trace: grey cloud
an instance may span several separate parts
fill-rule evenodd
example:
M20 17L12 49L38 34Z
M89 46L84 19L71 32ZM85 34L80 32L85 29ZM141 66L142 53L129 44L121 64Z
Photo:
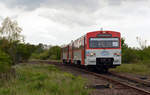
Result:
M97 9L100 6L98 6L99 4L97 0L80 0L82 1L76 0L0 0L0 2L5 3L7 6L12 8L13 7L22 7L26 9L27 10L32 10L40 7L41 6L53 8L59 8L70 9L81 10L83 9L86 10L84 9L88 10L92 10L92 11Z
M5 3L9 8L22 7L26 9L27 10L32 10L39 7L41 3L47 1L45 0L0 0L0 2Z
M125 2L146 2L150 0L107 0L109 5L116 6L118 6Z
M111 5L121 5L122 3L123 2L127 0L108 0L108 4Z
M100 6L99 7L100 2L99 4L98 0L80 0L82 1L76 0L49 0L48 2L47 0L46 6L50 7L51 8L56 8L67 9L67 10L71 9L72 10L73 9L79 11L93 11L97 10Z
M71 27L74 26L79 26L77 25L84 26L89 26L95 24L94 20L92 20L93 17L84 13L70 12L59 12L57 13L52 13L54 14L49 13L45 14L47 13L40 13L39 16L41 16L45 18L49 19L57 23L60 23Z
M50 12L46 11L42 13L40 13L40 16L44 17L58 23L64 24L68 26L88 26L95 25L97 21L104 21L102 20L107 21L116 21L120 20L120 21L126 18L125 15L127 15L127 14L131 16L132 15L138 11L131 7L134 5L129 6L127 6L131 8L127 8L123 6L126 4L126 3L121 6L118 5L120 5L124 2L131 2L127 0L107 0L109 1L108 5L109 4L117 6L117 5L119 6L114 8L112 7L108 6L104 8L100 9L97 10L95 14L93 11L83 12L62 9L58 11L60 12L48 13ZM71 2L72 4L76 2L79 3L79 2L72 0L70 0L70 4ZM66 2L62 3L62 5L64 4L64 7L66 3L65 3ZM132 2L136 0L131 0ZM57 0L54 2L56 3ZM82 2L81 5L83 5ZM54 5L56 4L51 4ZM80 7L80 4L79 5ZM137 7L136 8L137 10Z
M84 12L88 11L92 12L97 10L103 7L105 4L106 3L111 6L113 5L117 6L122 4L124 2L132 2L145 1L149 1L147 0L0 0L0 2L5 3L8 7L12 8L17 7L22 7L27 10L33 10L42 6L43 7L53 8L60 9L71 10L80 11L84 11Z

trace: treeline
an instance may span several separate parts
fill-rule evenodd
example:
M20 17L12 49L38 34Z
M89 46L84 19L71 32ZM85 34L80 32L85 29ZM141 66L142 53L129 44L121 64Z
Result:
M10 42L6 39L5 38L1 38L0 41L0 68L1 72L3 71L5 72L9 70L11 66L17 64L21 62L26 61L30 58L31 54L36 50L37 46L28 44L22 43L18 41Z
M35 45L34 45L27 43L28 44L24 43L23 43L19 41L9 42L7 39L4 38L0 39L0 70L4 71L9 69L10 66L14 65L19 63L28 61L29 59L33 59L48 60L48 59L53 60L60 60L61 52L61 48L58 46L51 46L51 47L47 49L48 48L45 48L43 44Z
M146 46L146 42L145 44L146 41L138 40L136 41L138 42L140 47L138 48L133 48L135 47L132 48L128 46L125 42L125 39L122 39L122 62L125 63L140 63L138 62L146 63L150 62L150 46Z
M48 47L48 46L42 44L36 45L34 45L27 43L24 42L24 36L22 35L21 34L22 29L19 27L16 21L11 21L11 19L10 18L6 18L2 23L0 29L0 76L2 72L3 73L7 72L11 70L11 66L12 66L19 63L28 61L30 59L38 59L45 60L49 59L54 60L59 60L60 58L61 48L58 46L52 46Z
M61 58L61 47L57 46L51 46L48 48L46 50L42 44L38 44L41 46L33 53L32 54L31 59L35 59L46 60L60 60Z

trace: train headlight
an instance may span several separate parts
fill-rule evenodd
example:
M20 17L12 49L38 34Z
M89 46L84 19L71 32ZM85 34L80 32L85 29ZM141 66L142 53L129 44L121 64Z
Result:
M114 62L119 62L120 60L119 59L115 59Z
M113 53L115 54L113 55L118 57L122 55L119 53Z
M90 56L95 56L97 54L93 53L90 53Z

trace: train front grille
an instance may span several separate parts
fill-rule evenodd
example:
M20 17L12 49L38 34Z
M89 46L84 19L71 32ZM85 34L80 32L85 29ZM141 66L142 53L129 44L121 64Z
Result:
M113 65L113 63L114 59L112 58L96 58L96 65Z

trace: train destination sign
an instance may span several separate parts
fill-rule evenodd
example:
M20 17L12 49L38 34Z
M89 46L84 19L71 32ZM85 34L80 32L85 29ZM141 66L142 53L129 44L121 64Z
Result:
M98 34L97 37L112 37L112 35L110 34Z

